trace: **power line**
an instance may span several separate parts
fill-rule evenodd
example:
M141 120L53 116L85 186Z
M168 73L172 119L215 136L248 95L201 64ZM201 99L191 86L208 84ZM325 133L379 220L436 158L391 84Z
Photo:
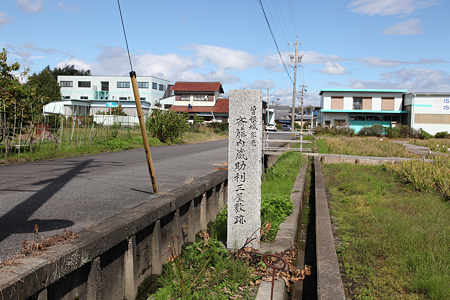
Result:
M275 44L284 67L292 83L293 83L293 81L288 71L286 64L285 64L281 54L275 38L271 28L265 12L264 9L263 5L261 0L258 0L260 4L265 18L270 31Z
M130 53L127 40L124 24L121 10L119 0L117 0L120 14L123 30L126 44L128 54L130 65L131 71L133 71L133 69L131 59Z

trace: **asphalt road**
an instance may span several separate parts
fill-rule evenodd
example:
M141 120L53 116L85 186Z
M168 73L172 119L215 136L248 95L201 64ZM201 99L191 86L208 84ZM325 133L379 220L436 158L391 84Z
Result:
M157 195L153 194L152 186L143 149L130 150L63 159L26 163L14 165L0 166L0 261L10 257L19 251L23 240L35 239L34 230L35 223L39 228L39 238L46 237L62 232L63 228L76 232L93 226L119 213L132 208L146 201L157 201ZM215 168L227 163L227 150L228 140L221 140L206 143L150 148L159 192L164 193L183 186L187 178L200 178L215 171Z

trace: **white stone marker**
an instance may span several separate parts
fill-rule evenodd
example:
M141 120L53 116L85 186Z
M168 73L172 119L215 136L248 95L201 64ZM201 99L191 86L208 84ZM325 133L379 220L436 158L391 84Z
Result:
M260 215L261 205L261 181L262 163L261 159L262 149L262 92L259 90L230 90L229 95L229 135L228 158L228 201L227 247L237 249L243 246L247 239L256 231L255 235L256 239L249 245L255 248L259 248L259 244L260 234L259 229L261 225Z

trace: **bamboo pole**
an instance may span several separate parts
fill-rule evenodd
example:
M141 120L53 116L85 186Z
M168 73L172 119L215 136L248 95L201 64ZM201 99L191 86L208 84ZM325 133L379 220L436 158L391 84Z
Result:
M135 100L141 131L147 160L149 172L151 179L153 187L154 193L158 195L158 190L156 180L154 169L149 146L148 141L143 113L140 98L136 77L136 73L133 71L131 71L130 74Z

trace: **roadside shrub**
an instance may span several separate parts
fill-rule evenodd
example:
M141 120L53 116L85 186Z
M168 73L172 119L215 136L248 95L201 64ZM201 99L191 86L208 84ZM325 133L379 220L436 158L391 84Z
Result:
M358 136L375 136L379 137L383 135L385 133L385 129L382 125L378 124L375 124L369 127L366 126L362 128L361 129L358 133Z
M402 125L400 129L400 132L398 137L402 138L406 138L410 136L411 135L411 131L408 125Z
M189 129L189 125L187 121L187 116L171 110L163 111L158 109L154 109L151 114L146 120L146 125L147 129L152 136L155 137L164 143L167 142L179 142L183 134Z
M437 132L435 136L435 138L437 138L450 139L450 135L447 131L443 131L441 132Z
M386 136L390 138L398 138L400 135L400 128L392 127L387 127L386 130Z
M208 124L208 126L213 128L213 132L216 133L227 133L228 131L228 129L229 123L225 122L212 122Z
M421 139L431 139L432 137L432 135L425 131L421 128L420 129L420 130L422 137Z
M344 136L351 137L355 135L355 131L352 127L351 129L349 124L345 124L341 125L337 125L331 126L327 125L319 126L315 127L316 135L318 136L322 135L329 136Z

